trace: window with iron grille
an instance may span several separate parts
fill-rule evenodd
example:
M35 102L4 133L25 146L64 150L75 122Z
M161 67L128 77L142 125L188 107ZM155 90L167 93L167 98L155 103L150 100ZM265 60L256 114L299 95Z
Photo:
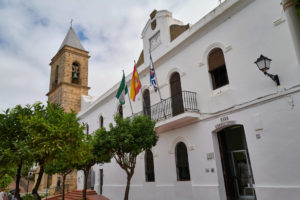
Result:
M177 175L177 180L180 181L189 181L190 179L190 175L188 158L187 149L186 145L182 142L178 142L175 148L176 165Z
M154 164L153 155L152 151L148 149L148 150L145 151L145 176L146 182L153 182L155 181Z
M228 84L229 84L229 82L226 67L223 51L219 48L215 48L209 53L208 62L209 66L209 70L211 77L213 89L216 89Z

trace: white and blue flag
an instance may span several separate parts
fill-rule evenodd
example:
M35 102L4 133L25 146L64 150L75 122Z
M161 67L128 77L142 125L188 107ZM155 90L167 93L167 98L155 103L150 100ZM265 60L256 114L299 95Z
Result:
M157 83L155 71L151 55L150 56L150 84L153 85L155 92L157 92L158 88Z

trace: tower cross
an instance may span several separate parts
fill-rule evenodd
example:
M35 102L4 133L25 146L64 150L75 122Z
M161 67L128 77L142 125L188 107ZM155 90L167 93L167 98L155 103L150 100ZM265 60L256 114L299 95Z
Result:
M72 28L72 25L73 19L71 19L70 24Z

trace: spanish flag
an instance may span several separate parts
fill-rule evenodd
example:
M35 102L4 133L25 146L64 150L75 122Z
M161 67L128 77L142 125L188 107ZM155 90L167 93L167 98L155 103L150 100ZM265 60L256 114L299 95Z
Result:
M135 98L139 91L141 87L141 83L139 78L137 70L135 65L134 64L134 69L133 71L131 83L130 93L130 97L134 102L135 100Z

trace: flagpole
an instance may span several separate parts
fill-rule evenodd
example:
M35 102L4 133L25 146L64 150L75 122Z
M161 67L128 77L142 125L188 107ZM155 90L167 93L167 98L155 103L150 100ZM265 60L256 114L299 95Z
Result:
M146 106L144 100L143 91L141 90L142 97L143 107L143 111L144 113L144 108L146 108ZM136 61L134 59L134 66L136 67ZM136 70L137 70L138 69L136 69ZM137 72L138 74L138 71Z
M133 111L130 99L129 94L129 90L127 93L129 100L132 114L133 117ZM127 86L126 79L126 75L125 78L125 87L129 88ZM123 69L123 74L125 74L124 71Z
M156 78L157 86L158 91L161 102L163 100L161 96L161 95L158 82L157 77L158 76L154 77ZM150 61L153 65L153 69L155 73L155 70L152 58L150 49L149 48L149 53L151 60ZM156 75L156 73L154 74Z

